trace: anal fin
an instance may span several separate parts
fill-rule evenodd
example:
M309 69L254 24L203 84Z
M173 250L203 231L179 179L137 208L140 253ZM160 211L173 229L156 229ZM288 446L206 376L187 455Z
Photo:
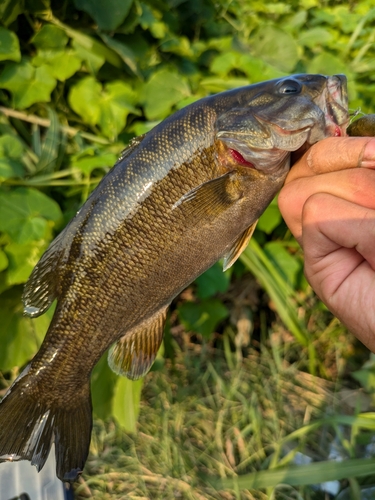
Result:
M151 367L155 359L163 338L163 334L168 306L162 308L149 318L133 329L129 331L114 344L111 348L108 355L108 362L111 369L116 373L127 377L132 380L136 380L145 375Z
M229 251L224 257L223 267L223 271L225 271L233 265L235 261L236 261L247 246L254 232L256 225L258 221L256 221L245 230L235 242Z

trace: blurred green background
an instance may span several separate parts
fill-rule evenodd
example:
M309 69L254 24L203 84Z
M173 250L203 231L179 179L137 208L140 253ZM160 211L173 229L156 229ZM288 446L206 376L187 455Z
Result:
M54 237L66 225L133 137L144 133L174 111L208 94L293 73L347 74L351 112L372 112L375 98L375 9L371 0L352 2L305 0L283 1L217 0L1 0L0 9L0 395L37 351L54 311L32 321L22 315L21 291L33 267ZM330 480L341 481L338 487L356 497L374 478L366 478L375 468L375 460L362 461L372 440L375 380L373 359L318 301L303 276L303 255L282 220L275 201L261 218L251 244L234 267L223 274L218 263L173 301L163 347L152 371L146 378L141 400L142 381L133 383L112 374L103 358L93 374L93 399L96 424L88 468L76 493L82 497L109 498L309 498L325 498L326 491L308 486ZM343 460L296 472L292 468L300 451L318 462L329 458L328 443L337 443ZM232 479L243 473L251 473L237 482ZM208 481L208 476L225 482Z

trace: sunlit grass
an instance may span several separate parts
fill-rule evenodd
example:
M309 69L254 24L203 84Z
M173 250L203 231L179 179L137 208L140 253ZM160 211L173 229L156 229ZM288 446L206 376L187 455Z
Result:
M271 350L263 347L260 352L251 350L241 363L233 354L234 370L229 370L223 351L208 346L190 345L186 352L179 352L174 367L168 362L162 371L151 372L145 380L137 435L129 435L114 424L96 421L90 455L81 484L76 488L77 498L90 497L100 499L141 498L164 499L265 499L272 495L281 498L278 485L285 483L302 498L320 498L309 485L329 480L372 474L373 461L355 460L356 438L347 449L349 461L324 463L328 457L330 445L340 434L344 450L347 433L339 431L344 428L357 435L363 429L371 430L375 428L375 415L343 415L343 405L333 383L301 371L295 364L275 363ZM294 458L299 451L312 457L316 463L296 469Z

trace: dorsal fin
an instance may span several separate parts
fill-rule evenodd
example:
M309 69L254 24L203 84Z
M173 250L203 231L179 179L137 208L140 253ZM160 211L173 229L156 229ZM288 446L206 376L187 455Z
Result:
M132 154L138 147L145 137L146 133L139 136L132 138L128 145L121 153L115 165L115 166L123 160Z
M155 359L163 338L163 333L168 306L163 308L135 328L129 331L114 344L111 348L108 355L108 362L111 369L116 373L127 377L130 379L135 380L145 375L151 367Z
M232 246L228 253L224 256L223 271L225 271L233 265L235 261L236 261L247 246L252 236L258 221L256 221L240 235Z

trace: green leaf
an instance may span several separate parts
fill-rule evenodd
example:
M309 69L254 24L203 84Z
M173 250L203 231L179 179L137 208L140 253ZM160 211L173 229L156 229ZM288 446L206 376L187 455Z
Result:
M100 116L100 104L102 85L93 77L89 76L79 80L77 84L72 87L68 98L71 108L84 119L87 124L94 125L98 123Z
M230 282L231 269L229 269L224 273L221 264L217 263L209 269L195 280L198 288L197 294L199 298L204 299L208 298L214 295L219 292L222 293L226 292L229 286Z
M0 26L0 61L7 60L15 61L17 62L21 60L21 56L18 38L15 33Z
M77 168L83 172L84 174L88 175L96 168L107 168L113 166L117 160L117 156L112 153L97 154L95 151L93 155L88 155L83 157L77 158L72 157L72 166Z
M28 61L24 60L20 64L12 63L8 63L0 77L0 88L4 88L10 91L12 95L14 107L22 109L26 108L37 102L49 102L51 93L56 85L56 80L51 75L46 64L37 68L33 67Z
M375 368L371 367L370 369L364 369L358 370L352 373L353 378L356 379L367 392L375 392Z
M52 49L56 50L60 49L64 49L67 44L69 39L65 32L60 28L51 24L45 24L36 34L31 41L38 49Z
M228 309L217 299L207 299L200 303L186 302L180 305L178 309L179 314L182 321L187 330L192 330L203 335L203 336L208 337L212 334L219 323L229 315Z
M0 249L0 271L2 271L8 267L9 262L8 258L6 254L3 250Z
M149 81L144 85L143 94L144 98L143 102L146 116L148 120L152 120L164 118L170 113L173 106L183 99L190 95L190 89L185 78L181 77L181 75L166 69L162 69L153 73Z
M101 358L95 367L91 378L91 382L93 406L94 413L100 418L104 420L110 417L112 412L112 404L115 387L118 377L108 366L108 353L106 352Z
M10 159L0 157L0 182L3 180L15 177L22 177L24 174L24 167L22 163L18 161Z
M2 319L0 323L0 370L5 373L16 367L20 368L35 355L42 341L53 314L53 308L40 317L32 320L23 316L23 307L21 297L22 290L16 286L0 296L0 316Z
M131 70L136 75L140 76L140 73L138 69L135 55L131 48L115 39L105 34L101 34L101 37L108 47L114 50L121 58L124 62Z
M7 157L13 159L18 159L22 158L24 152L24 148L21 141L17 137L10 134L5 134L0 137L0 157Z
M41 192L35 189L29 188L17 188L10 192L4 191L0 191L0 212L2 216L0 219L0 230L8 233L15 242L20 243L25 243L42 238L47 228L47 220L56 223L63 217L61 211L57 203Z
M128 432L136 433L136 425L140 407L140 400L143 383L143 379L141 379L134 381L128 379L124 377L118 377L118 380L116 384L114 394L112 406L112 413L121 427Z
M90 73L96 74L105 62L105 58L103 54L94 50L89 49L85 46L81 44L76 40L73 40L73 47L75 52L81 60L84 60Z
M348 64L341 59L327 52L323 52L315 57L309 62L307 66L307 70L309 73L332 74L338 74L342 73L348 75Z
M6 179L14 177L21 177L24 173L24 165L18 160L23 157L24 150L23 146L20 140L16 137L12 135L6 133L0 137L0 181Z
M312 48L316 47L318 45L325 45L330 43L334 39L333 34L329 31L321 27L316 27L302 32L298 38L298 42L302 45Z
M100 103L101 110L98 124L106 137L113 139L117 137L118 133L122 130L126 123L126 120L129 113L140 114L133 105L136 101L136 95L129 85L124 82L118 81L114 81L107 84Z
M27 243L23 244L15 243L11 243L5 246L5 250L9 263L6 280L8 285L12 285L25 283L27 280L42 254L44 248L40 244L36 245L33 241L33 243ZM36 227L27 228L30 232L34 228L34 240L41 239L44 233L46 222L43 218L39 220L42 226L41 235ZM33 220L30 225L36 223Z
M257 225L257 229L263 231L267 234L269 234L282 222L282 217L278 207L276 199L274 199L261 216L259 220Z
M106 85L103 91L101 84L92 77L87 77L82 79L74 86L73 86L69 95L69 102L73 110L80 115L88 123L92 125L99 125L106 136L110 138L115 138L125 125L128 114L131 112L138 114L138 112L132 103L136 103L136 94L126 82L114 81Z
M81 68L82 60L74 49L67 49L63 51L58 51L47 49L49 50L39 50L37 55L32 60L32 64L35 66L41 66L46 65L49 69L50 74L55 78L61 81L64 81L69 78Z
M289 72L293 71L299 59L299 50L296 42L290 34L278 28L271 26L266 26L261 28L252 41L252 44L254 55L262 59L276 68L282 71Z
M132 0L107 0L104 2L101 0L76 0L74 1L76 8L84 11L91 15L91 16L98 25L100 29L112 31L122 24L128 13L132 4Z

